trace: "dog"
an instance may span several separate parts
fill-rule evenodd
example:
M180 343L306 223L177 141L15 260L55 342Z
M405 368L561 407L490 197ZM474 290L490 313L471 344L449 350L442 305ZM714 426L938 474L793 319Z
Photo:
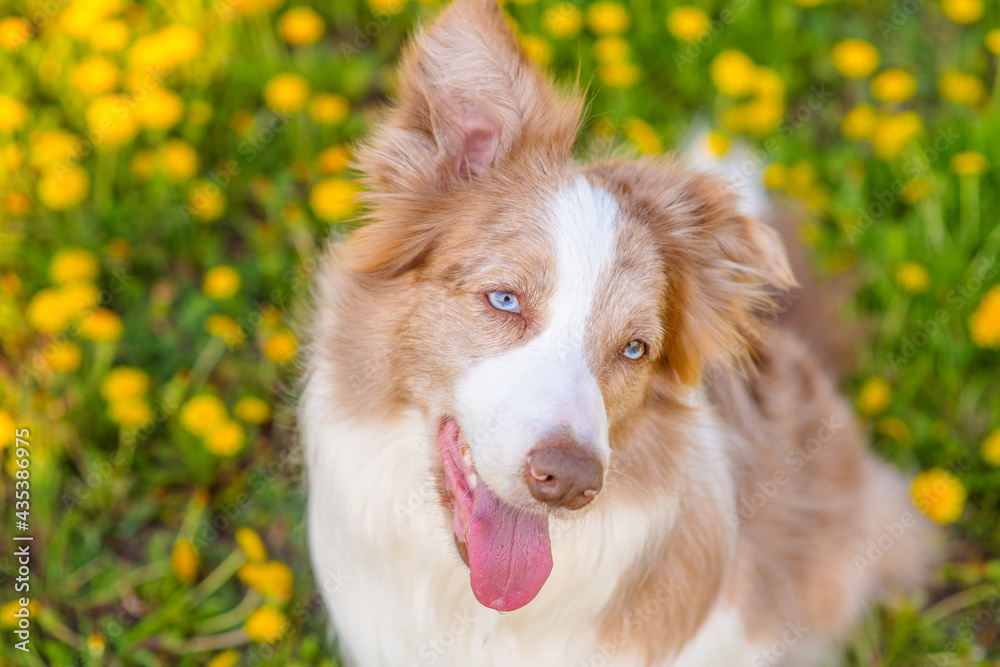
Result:
M925 525L909 503L906 479L867 451L858 427L823 363L822 345L804 339L779 302L801 309L818 296L799 290L782 240L761 206L739 197L723 177L667 157L578 163L572 153L584 108L579 90L557 88L523 52L495 0L457 0L409 46L402 60L397 98L356 154L364 178L367 224L330 246L315 277L298 414L308 487L307 517L312 564L345 665L397 667L425 665L661 666L819 665L833 658L866 607L887 595L919 586L926 568ZM872 557L870 546L889 534L893 544Z

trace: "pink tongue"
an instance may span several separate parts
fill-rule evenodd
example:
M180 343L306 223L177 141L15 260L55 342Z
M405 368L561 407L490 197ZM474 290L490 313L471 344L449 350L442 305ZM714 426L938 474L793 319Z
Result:
M499 500L484 483L480 482L473 491L472 514L467 537L467 543L472 589L478 601L485 606L504 612L518 609L536 597L552 568L552 561L547 516L530 513L513 508Z

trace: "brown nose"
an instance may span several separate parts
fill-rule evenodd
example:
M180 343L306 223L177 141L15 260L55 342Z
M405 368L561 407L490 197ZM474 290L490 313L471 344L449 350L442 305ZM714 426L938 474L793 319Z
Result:
M580 509L589 503L602 488L603 476L603 468L597 457L570 440L561 438L557 440L540 443L529 455L526 468L526 476L529 489L534 498L549 505L573 510Z

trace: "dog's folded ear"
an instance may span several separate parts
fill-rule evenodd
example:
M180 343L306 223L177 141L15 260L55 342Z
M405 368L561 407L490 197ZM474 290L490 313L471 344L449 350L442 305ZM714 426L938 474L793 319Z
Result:
M668 336L665 359L679 381L686 384L696 383L706 365L724 364L741 365L747 361L754 340L760 335L766 315L776 310L775 295L797 285L780 238L774 228L741 214L737 197L730 187L713 174L692 171L667 159L626 162L614 161L594 165L589 172L623 204L627 213L649 224L658 240L664 264L668 306L664 326Z
M453 186L458 182L487 177L492 168L508 158L527 142L569 154L577 132L582 105L578 95L557 93L537 66L526 55L495 0L456 0L436 21L418 35L405 54L399 76L399 91L395 106L359 154L360 168L367 174L367 187L378 195L412 196Z

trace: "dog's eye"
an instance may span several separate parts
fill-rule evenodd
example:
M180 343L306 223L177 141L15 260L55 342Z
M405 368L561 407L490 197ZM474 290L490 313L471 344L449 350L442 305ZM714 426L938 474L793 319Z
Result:
M488 302L495 308L505 312L516 313L520 313L519 303L517 297L513 293L505 292L492 292L487 294Z
M624 347L622 348L621 353L627 358L631 360L638 360L646 353L646 345L642 342L637 340L633 340Z

